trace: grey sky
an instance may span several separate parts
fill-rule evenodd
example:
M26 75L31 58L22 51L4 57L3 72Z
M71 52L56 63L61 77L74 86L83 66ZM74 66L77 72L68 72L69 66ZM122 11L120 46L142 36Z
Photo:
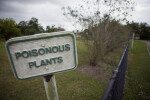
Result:
M62 12L61 7L69 5L74 5L76 1L77 2L81 1L79 0L0 0L0 18L13 18L17 23L23 20L25 21L30 20L31 17L35 17L38 18L40 24L45 27L48 25L54 25L64 27L65 29L70 31L74 29L74 28L71 22L70 22L63 16ZM148 22L146 23L150 24L150 0L135 0L136 4L135 11L131 13L133 16L128 20L133 20L137 22Z

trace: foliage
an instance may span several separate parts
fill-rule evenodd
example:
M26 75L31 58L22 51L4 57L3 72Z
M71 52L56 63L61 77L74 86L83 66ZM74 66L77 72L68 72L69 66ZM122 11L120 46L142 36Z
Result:
M146 40L150 40L150 26L146 23L138 23L134 22L126 24L132 28L132 32L134 32L136 37L141 37L139 38L144 40L145 39Z
M80 24L83 29L87 29L92 23L93 26L98 24L99 23L103 20L104 20L109 17L110 20L112 20L114 19L120 22L121 20L122 22L127 20L126 17L128 16L132 16L128 13L132 11L133 11L134 7L134 2L130 0L83 0L83 2L81 2L77 5L75 6L62 7L62 10L65 12L62 14L68 18L73 18L76 24Z
M150 40L150 26L146 23L141 23L140 26L140 30L139 28L140 34L140 39Z
M64 31L66 30L60 27L55 27L55 25L49 26L46 27L46 30L43 29L43 25L42 27L38 22L38 19L33 17L34 18L32 18L28 21L20 21L20 23L18 25L19 29L20 28L23 35L33 35L34 34L47 32L47 33L60 31Z
M68 18L73 18L76 25L76 23L81 26L84 34L83 37L85 39L85 44L87 45L89 52L89 54L90 64L94 66L97 65L98 59L100 55L101 59L102 59L105 54L112 50L121 43L123 42L123 36L128 36L129 32L126 27L122 27L124 26L118 23L126 21L126 17L131 15L128 13L133 10L134 6L134 2L133 2L130 0L117 0L119 1L113 0L84 0L84 2L79 4L80 5L69 7L71 6L65 7L63 7L62 10L64 11L64 15ZM86 41L87 40L91 39L90 40L92 41Z
M28 21L20 21L18 25L18 29L19 27L21 29L21 33L24 35L32 35L38 33L43 33L44 31L43 27L39 24L38 23L38 19L33 17L34 18L32 18Z
M65 29L60 27L55 27L55 25L51 25L53 26L47 26L46 28L46 32L50 33L51 32L65 31Z
M135 33L136 35L139 34L139 23L134 22L130 23L128 21L127 26L128 26L132 28L132 33Z
M52 27L48 26L47 25L46 30L43 29L43 25L42 27L38 22L38 19L34 17L33 17L28 21L21 21L17 24L13 19L7 19L9 18L4 19L0 19L0 38L2 41L4 37L6 41L7 40L10 38L20 36L32 35L34 34L48 32L48 33L53 32L61 31L65 31L65 29L61 27L55 27L55 25L52 25Z
M106 19L97 26L83 32L85 33L82 34L83 40L84 38L85 43L87 46L89 51L89 55L90 63L91 65L95 65L98 61L100 58L100 60L104 60L103 58L110 52L111 52L118 47L120 47L127 39L128 41L128 38L130 34L131 33L129 28L128 27L121 24L114 20L110 21L109 19ZM94 34L89 34L93 32L92 31L96 31L94 32L92 33ZM96 33L97 31L98 33L98 34ZM91 42L88 41L91 40ZM106 25L108 26L105 26Z
M8 18L4 19L0 19L0 38L5 38L5 40L9 40L8 39L16 36L20 36L21 34L20 30L21 29L17 28L17 25L13 19L9 19Z

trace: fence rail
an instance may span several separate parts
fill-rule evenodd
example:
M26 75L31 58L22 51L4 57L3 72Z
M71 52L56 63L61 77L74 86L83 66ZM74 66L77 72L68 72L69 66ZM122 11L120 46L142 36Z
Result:
M122 100L123 95L123 91L125 80L125 74L127 66L128 59L128 55L129 41L128 42L128 43L124 51L119 63L117 67L114 71L112 78L111 78L109 83L101 99L102 100Z

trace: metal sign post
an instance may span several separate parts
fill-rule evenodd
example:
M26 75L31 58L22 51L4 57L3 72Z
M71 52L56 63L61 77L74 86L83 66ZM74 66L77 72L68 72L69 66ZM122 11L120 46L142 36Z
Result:
M50 95L50 91L49 84L51 80L52 83L52 87L54 98L54 100L59 100L57 89L55 77L54 75L46 75L48 76L44 76L43 79L46 93L47 97L48 100L51 100Z

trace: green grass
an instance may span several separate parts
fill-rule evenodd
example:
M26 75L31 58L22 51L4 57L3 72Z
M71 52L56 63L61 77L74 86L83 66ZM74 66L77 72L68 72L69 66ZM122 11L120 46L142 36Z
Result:
M76 71L71 71L73 72L68 72L64 74L64 73L59 74L59 76L57 78L58 81L57 82L59 94L61 99L64 100L97 100L101 98L102 94L104 91L106 85L99 80L99 81L96 80L86 76L86 75L80 73Z
M4 45L5 45L5 42L0 42L0 100L46 100L46 95L42 77L35 78L31 79L23 80L17 80L14 76L10 65L8 59ZM103 92L104 92L106 85L100 80L96 80L84 74L80 73L75 70L71 71L62 73L56 74L57 87L59 95L60 100L99 100L101 97ZM88 60L87 61L86 54L87 50L84 45L81 41L77 41L78 55L79 62L79 66L86 64Z
M84 41L78 40L77 41L77 49L78 59L79 63L78 61L78 66L81 66L88 63L88 50L84 43L82 42Z
M17 80L14 76L10 65L8 59L4 45L5 45L5 42L0 42L0 100L46 100L46 95L42 77L24 80ZM97 80L93 78L81 73L76 70L72 70L74 71L65 72L57 74L56 75L56 79L58 92L59 98L61 100L99 100L101 97L107 85L107 84L101 81L102 80ZM117 49L110 53L104 58L104 62L100 63L99 67L103 67L104 68L106 72L110 73L108 77L111 77L112 73L111 73L118 63L120 58L122 54L123 49L121 48L122 49ZM88 50L84 44L81 40L77 40L77 44L78 62L78 67L79 67L83 65L88 64Z
M148 54L146 44L139 41L135 41L134 44L134 49L132 50L130 46L129 59L128 69L127 71L126 82L124 90L124 100L146 100L150 99L150 55Z

